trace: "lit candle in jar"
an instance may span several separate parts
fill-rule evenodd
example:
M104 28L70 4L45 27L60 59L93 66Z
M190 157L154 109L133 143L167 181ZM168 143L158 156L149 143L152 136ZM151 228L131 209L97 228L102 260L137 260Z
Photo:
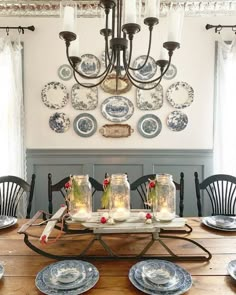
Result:
M157 212L157 213L156 217L161 221L171 221L175 216L175 214L171 212L169 211L171 211L170 208L169 209L165 203L161 209L160 207L160 212Z
M125 208L119 208L115 209L115 210L112 215L113 215L113 219L117 221L125 221L130 215L130 211Z
M72 212L70 213L71 215L72 220L79 221L84 221L88 220L91 216L91 212L90 214L87 209L85 207L81 207L81 208L76 209Z

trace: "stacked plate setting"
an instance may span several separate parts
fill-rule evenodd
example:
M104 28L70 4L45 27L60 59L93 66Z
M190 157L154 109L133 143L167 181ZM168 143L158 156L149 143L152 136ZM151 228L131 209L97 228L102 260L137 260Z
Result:
M204 224L209 227L220 230L225 231L236 231L236 216L214 215L216 216L214 216L204 217L202 220L203 224Z
M35 281L36 287L42 292L48 295L56 295L54 294L63 295L75 295L83 293L92 288L97 282L99 278L99 273L96 267L90 263L84 261L78 260L64 260L51 264L40 271L37 275Z
M138 289L147 294L168 295L178 295L182 294L186 292L191 288L192 284L192 279L190 274L185 270L179 266L173 263L163 260L154 259L150 260L142 261L132 266L129 272L129 278L132 284Z

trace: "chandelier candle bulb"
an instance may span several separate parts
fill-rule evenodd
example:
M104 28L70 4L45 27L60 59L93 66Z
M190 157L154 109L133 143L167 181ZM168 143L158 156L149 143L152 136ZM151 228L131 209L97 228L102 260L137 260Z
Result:
M74 32L75 30L75 19L74 15L75 13L75 9L73 7L67 6L64 9L63 26L63 31L65 31Z
M176 42L180 43L183 24L184 10L179 8L180 9L171 9L169 12L169 16L168 35L168 41L171 42Z
M79 55L79 41L78 34L76 40L72 41L70 47L71 47L70 52L70 56L74 56L78 57Z
M160 8L160 0L146 0L145 9L145 17L154 17L159 18Z
M125 4L125 13L124 22L125 24L130 23L136 23L136 0L127 0L129 1L125 1L124 6Z
M168 62L168 51L164 48L161 49L160 58L158 59L163 60L167 60Z

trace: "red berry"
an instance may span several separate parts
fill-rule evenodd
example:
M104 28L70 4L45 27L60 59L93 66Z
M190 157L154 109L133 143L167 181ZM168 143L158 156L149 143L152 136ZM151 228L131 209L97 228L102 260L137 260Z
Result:
M152 219L152 215L149 213L146 214L146 219Z
M67 189L71 187L71 183L69 182L68 181L65 185L66 190Z
M101 217L100 221L102 221L100 222L104 224L108 221L107 220L105 217Z
M104 179L103 184L105 186L106 186L110 183L109 179Z
M149 184L149 188L154 188L155 186L155 181L151 181Z

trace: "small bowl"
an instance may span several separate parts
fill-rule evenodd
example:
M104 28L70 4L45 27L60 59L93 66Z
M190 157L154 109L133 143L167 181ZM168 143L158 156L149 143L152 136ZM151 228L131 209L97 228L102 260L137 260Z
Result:
M84 271L84 267L82 264L79 266L77 265L76 267L72 265L62 264L59 265L55 264L51 269L51 275L58 281L62 283L68 284L73 282L79 278L85 270Z
M3 277L4 273L5 269L4 271L4 267L1 263L0 265L0 279Z
M149 281L153 283L158 285L165 284L169 281L175 277L175 273L176 273L174 264L173 263L173 267L171 263L163 261L160 261L156 260L158 261L147 262L143 267L143 273Z

